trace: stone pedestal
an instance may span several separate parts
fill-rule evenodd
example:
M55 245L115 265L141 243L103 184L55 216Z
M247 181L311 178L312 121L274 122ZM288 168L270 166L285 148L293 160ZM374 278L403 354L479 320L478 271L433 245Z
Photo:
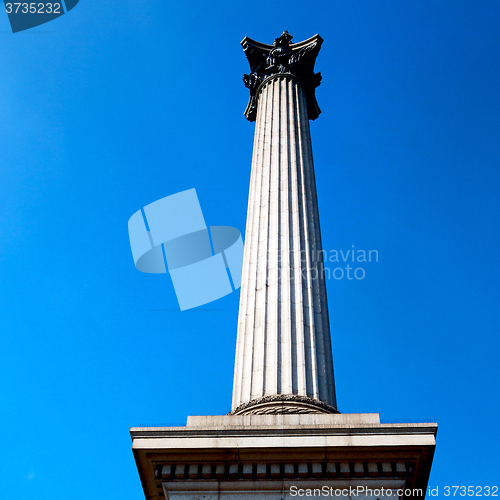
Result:
M187 427L149 428L132 428L133 449L146 498L150 500L171 499L187 500L288 499L316 490L315 496L348 499L382 498L381 489L390 490L391 498L424 498L435 446L436 424L381 424L378 414L303 414L299 415L261 415L188 417Z

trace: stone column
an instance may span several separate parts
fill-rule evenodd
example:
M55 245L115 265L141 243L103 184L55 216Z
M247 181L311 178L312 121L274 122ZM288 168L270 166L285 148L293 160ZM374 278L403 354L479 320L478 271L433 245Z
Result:
M256 121L241 290L235 366L232 414L265 413L336 413L336 406L330 334L318 209L309 124L309 119L315 119L320 113L313 91L321 81L320 73L314 74L314 63L322 42L318 35L298 44L290 44L291 37L286 31L270 46L245 38L242 43L252 71L243 78L250 91L250 100L244 115L251 121Z

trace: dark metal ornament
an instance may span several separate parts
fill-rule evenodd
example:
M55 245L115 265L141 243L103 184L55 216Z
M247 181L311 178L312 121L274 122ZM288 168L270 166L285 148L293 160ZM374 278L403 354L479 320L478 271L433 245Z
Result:
M309 119L315 120L321 112L315 97L315 88L319 86L321 81L321 73L314 73L314 65L323 41L321 37L317 35L297 44L291 44L292 37L286 30L281 36L275 39L272 46L257 42L247 37L241 43L249 63L251 72L243 77L244 84L250 91L250 99L244 114L249 121L255 121L256 117L259 90L267 79L279 75L296 79L305 92Z

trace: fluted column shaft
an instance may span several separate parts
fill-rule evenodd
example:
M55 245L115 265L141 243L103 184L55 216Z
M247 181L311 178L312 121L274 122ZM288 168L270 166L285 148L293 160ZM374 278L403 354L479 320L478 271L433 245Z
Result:
M330 334L317 200L306 97L297 79L287 74L268 78L261 86L257 96L258 100L248 210L237 339L232 409L265 396L290 395L304 396L336 407Z

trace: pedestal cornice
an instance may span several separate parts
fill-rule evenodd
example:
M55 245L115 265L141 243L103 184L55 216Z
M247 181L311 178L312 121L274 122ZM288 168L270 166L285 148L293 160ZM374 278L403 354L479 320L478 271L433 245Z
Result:
M211 499L259 498L269 500L290 498L292 488L320 488L327 486L334 489L363 487L373 492L381 488L392 489L395 497L397 488L409 489L411 494L405 493L404 498L424 498L434 451L437 425L432 423L408 424L380 424L378 414L343 414L301 415L282 415L198 416L188 418L187 427L145 428L132 428L133 449L146 498L150 500L203 498Z

